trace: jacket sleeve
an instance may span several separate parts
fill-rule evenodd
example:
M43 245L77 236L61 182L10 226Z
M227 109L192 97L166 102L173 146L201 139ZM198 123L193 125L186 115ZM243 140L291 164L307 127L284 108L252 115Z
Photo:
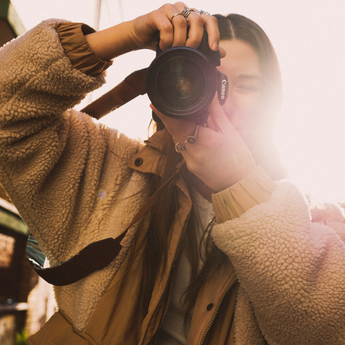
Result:
M96 76L112 65L112 61L105 61L98 58L89 45L85 37L85 35L95 32L91 27L82 23L63 22L59 24L56 30L65 53L71 62L74 68L88 75Z
M217 246L228 255L234 266L240 282L250 306L240 307L235 311L237 316L245 314L245 309L252 310L258 323L262 333L269 344L345 344L345 328L344 324L345 310L345 234L344 213L339 206L334 205L325 222L312 222L307 201L297 188L288 181L277 182L277 186L268 200L252 207L239 216L215 226L212 235Z
M81 101L89 92L101 86L104 82L104 74L91 76L73 67L61 44L56 28L62 23L57 20L49 20L42 23L25 34L4 46L0 53L0 181L30 229L53 264L69 258L77 249L75 245L92 214L97 198L97 189L103 176L103 166L109 150L109 140L113 143L121 141L122 146L129 146L128 150L133 154L136 148L134 142L96 122L90 117L71 108ZM114 180L117 172L114 168ZM115 155L122 156L115 151Z

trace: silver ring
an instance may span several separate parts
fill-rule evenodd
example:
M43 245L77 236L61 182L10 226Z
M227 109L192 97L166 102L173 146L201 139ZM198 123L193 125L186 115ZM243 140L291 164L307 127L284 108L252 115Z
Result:
M179 15L183 15L182 16L184 15L181 13L175 13L170 19L171 23L173 19L173 18Z
M180 153L180 151L186 151L186 149L184 145L177 143L175 145L175 151L178 153Z
M184 9L181 13L188 22L188 17L192 11L193 10L186 8L188 7L184 7Z
M193 135L187 137L185 142L184 144L188 143L193 144L197 143L197 136L199 128L199 125L197 125L193 134Z
M204 14L209 15L211 14L206 11L201 10L199 11L200 15L204 13Z
M190 10L190 11L195 13L199 16L200 16L200 12L197 10L193 8L191 9Z

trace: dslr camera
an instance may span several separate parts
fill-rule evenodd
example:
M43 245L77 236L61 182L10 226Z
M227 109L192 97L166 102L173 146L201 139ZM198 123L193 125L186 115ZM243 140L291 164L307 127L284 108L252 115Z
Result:
M184 46L171 47L163 51L159 48L159 39L157 44L156 57L149 66L146 76L146 91L152 103L159 111L165 115L176 118L196 117L207 118L208 114L207 108L217 92L219 101L221 105L226 101L228 90L228 80L226 75L218 71L216 67L220 65L220 58L219 51L213 51L209 48L207 34L205 29L202 42L197 49Z

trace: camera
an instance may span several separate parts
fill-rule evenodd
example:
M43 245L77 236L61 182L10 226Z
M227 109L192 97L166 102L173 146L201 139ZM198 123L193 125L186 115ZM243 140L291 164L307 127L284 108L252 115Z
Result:
M219 51L213 51L209 48L207 34L205 29L201 45L196 49L184 46L171 47L163 51L159 47L159 39L157 44L156 57L149 66L146 76L146 91L152 103L159 111L165 115L176 118L193 117L203 117L208 116L207 108L217 92L220 105L225 103L228 92L228 80L226 75L218 71L216 66L220 66L220 58Z

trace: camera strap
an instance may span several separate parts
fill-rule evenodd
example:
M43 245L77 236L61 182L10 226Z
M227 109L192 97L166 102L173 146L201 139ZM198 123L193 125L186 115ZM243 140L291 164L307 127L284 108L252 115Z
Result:
M92 273L108 266L116 257L122 248L121 242L130 228L155 204L163 191L180 171L184 164L184 160L177 165L175 173L150 197L140 209L126 229L121 235L115 238L107 238L90 244L81 250L80 252L69 259L55 266L44 268L45 256L34 237L30 234L28 240L26 250L26 256L36 273L46 281L51 284L58 286L62 286L72 284L86 277Z
M34 237L30 235L27 242L26 255L31 265L38 275L50 284L58 286L65 286L76 282L86 277L96 271L103 269L113 261L119 253L122 248L121 242L127 232L157 201L163 191L180 171L184 164L184 160L177 165L175 173L150 197L140 209L126 229L121 235L116 238L107 238L90 244L84 248L77 254L69 259L55 266L44 268L45 256Z
M132 73L128 76L119 84L96 100L85 107L80 111L84 112L97 119L99 119L104 116L135 98L140 95L146 94L145 80L147 68L143 68L145 69L138 70Z

